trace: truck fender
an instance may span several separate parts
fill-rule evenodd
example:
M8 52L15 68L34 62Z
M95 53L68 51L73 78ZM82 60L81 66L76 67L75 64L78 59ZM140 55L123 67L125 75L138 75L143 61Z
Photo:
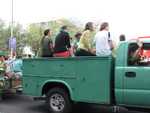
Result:
M64 81L60 80L47 80L42 84L40 90L41 88L41 95L43 90L43 89L46 84L50 84L57 83L62 85L66 87L69 92L70 97L72 100L73 95L72 90L68 83Z

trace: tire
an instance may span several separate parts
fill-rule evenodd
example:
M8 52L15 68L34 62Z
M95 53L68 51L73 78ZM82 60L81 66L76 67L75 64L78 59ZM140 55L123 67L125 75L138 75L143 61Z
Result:
M49 91L47 94L47 98L46 100L48 108L50 112L51 113L70 113L72 108L72 103L68 94L64 89L60 88L54 88L50 90Z

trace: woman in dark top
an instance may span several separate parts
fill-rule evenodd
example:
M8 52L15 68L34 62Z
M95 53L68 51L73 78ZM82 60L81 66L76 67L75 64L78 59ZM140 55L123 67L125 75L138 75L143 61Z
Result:
M67 31L67 26L63 26L62 28L61 26L61 31L60 32L56 37L55 41L54 54L55 57L69 57L71 54L71 50L70 37L68 32Z
M51 39L50 40L51 33L50 29L48 29L44 31L44 35L41 41L41 45L42 55L40 56L45 57L53 57L53 43Z

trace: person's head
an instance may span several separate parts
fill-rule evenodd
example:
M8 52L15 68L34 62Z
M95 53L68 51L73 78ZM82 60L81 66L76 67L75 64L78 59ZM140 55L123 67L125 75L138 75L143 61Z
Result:
M125 41L126 39L125 35L123 34L122 33L119 37L120 42L121 41Z
M101 24L100 31L107 30L108 32L109 28L109 24L106 22L105 22Z
M67 31L68 29L69 28L65 25L61 27L61 31Z
M44 36L50 36L51 34L51 30L50 29L46 29L44 32Z
M51 35L51 30L50 29L46 29L43 33L44 36L43 36L41 40L41 44L42 44L44 39L45 39L46 36L50 37Z
M87 24L86 22L85 29L83 30L88 30L93 31L94 30L93 23L92 22L88 22Z
M143 46L143 42L139 40L137 40L137 44L139 48L142 48Z
M33 56L30 54L29 53L28 58L31 58Z
M78 31L75 35L76 40L77 39L80 39L81 35L83 34L79 32Z

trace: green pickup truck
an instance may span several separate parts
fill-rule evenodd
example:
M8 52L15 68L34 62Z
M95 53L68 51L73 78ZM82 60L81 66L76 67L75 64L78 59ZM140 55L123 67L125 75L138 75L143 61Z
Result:
M53 113L66 113L70 112L73 103L81 102L94 104L118 106L129 107L131 106L136 107L146 107L146 108L150 106L150 58L146 56L141 58L135 63L130 63L131 56L133 55L129 53L135 52L138 48L138 44L134 40L129 42L125 42L121 43L116 51L116 58L112 58L111 56L101 57L85 57L63 58L52 58L24 59L23 64L23 92L28 95L31 95L35 97L46 97L46 101L50 111ZM150 41L146 39L143 43L143 52L150 50Z

